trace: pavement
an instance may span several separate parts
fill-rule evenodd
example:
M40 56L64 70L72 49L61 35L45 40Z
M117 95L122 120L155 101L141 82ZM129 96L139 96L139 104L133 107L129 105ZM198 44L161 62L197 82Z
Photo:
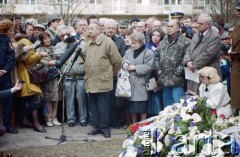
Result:
M115 129L111 128L111 138L104 138L102 134L91 136L86 133L92 130L92 126L90 125L83 127L78 124L73 127L69 127L66 123L62 126L44 127L47 131L47 133L40 133L35 131L31 128L27 128L17 127L16 128L19 132L18 134L14 134L6 133L4 136L0 137L0 152L2 151L6 151L12 149L20 149L30 147L50 146L60 144L58 143L62 144L66 143L70 141L78 141L82 142L97 141L105 140L118 139L124 139L126 135L125 133L125 129L121 128L122 129ZM61 137L66 137L66 141L60 142L61 141ZM52 138L56 138L55 140L51 139L48 139L48 137Z

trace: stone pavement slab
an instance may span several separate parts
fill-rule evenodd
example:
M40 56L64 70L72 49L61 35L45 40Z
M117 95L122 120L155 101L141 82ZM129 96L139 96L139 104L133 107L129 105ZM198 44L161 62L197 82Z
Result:
M63 131L61 126L46 127L47 133L42 133L34 131L32 128L17 128L19 132L18 134L11 134L7 133L2 137L0 137L0 151L5 151L11 149L19 149L29 147L49 146L58 144L60 139L61 135L65 135L66 136L66 140L64 143L71 141L83 142L96 141L104 140L117 139L124 139L126 135L125 133L125 129L111 129L111 138L107 139L105 138L101 135L97 135L93 136L87 135L87 131L88 132L92 130L92 126L88 125L87 127L82 127L78 124L74 127L70 127L66 124L64 124ZM58 140L48 139L45 137L55 138Z

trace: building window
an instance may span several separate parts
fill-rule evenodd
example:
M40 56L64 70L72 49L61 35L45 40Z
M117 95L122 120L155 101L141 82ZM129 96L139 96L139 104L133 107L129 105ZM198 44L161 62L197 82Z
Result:
M4 4L2 5L7 4L7 0L0 0L0 4Z
M115 13L125 13L126 7L126 0L112 0L112 12Z
M140 5L149 5L149 0L137 0L137 4Z
M158 4L158 0L150 0L150 3L153 4Z
M90 0L91 5L92 4L96 4L96 0Z
M58 4L60 2L57 0L48 0L48 3L51 4Z
M35 4L35 0L25 0L24 3L25 4Z
M182 0L171 0L171 4L174 5L182 5ZM164 0L164 4L167 5L169 5L170 0Z

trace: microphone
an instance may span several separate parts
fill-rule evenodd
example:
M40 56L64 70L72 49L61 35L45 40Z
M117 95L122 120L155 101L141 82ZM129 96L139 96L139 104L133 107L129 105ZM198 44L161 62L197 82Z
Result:
M67 49L65 53L64 53L60 56L59 60L56 61L55 66L58 68L62 67L62 66L68 59L75 51L76 47L77 49L78 43L76 42L74 43L72 43L68 49Z
M71 56L74 52L77 52L79 54L85 46L85 42L81 42L85 40L84 39L83 37L80 41L72 43L68 49L67 49L65 53L63 53L57 61L56 60L55 67L59 68L62 67L62 66ZM75 57L78 56L77 54Z

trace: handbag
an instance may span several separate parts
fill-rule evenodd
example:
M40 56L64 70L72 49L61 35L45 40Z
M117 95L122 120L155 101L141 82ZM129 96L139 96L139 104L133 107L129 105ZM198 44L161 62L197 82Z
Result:
M118 97L127 97L127 98L131 97L131 87L129 79L129 72L123 69L120 69L119 74L118 72L117 85L115 93L115 96Z
M48 77L47 81L50 81L54 79L59 77L60 75L60 74L57 68L55 67L50 67L48 70Z
M151 91L155 89L156 87L157 89L157 83L155 78L153 77L149 79L147 79L145 84L146 88L147 91ZM143 57L143 63L144 65L144 60L146 53L146 49L145 49Z
M157 89L157 83L155 78L153 78L155 77L151 78L147 81L146 82L146 87L147 91L151 91L155 89L156 87Z
M28 68L29 78L30 76L30 82L34 83L35 84L40 84L47 81L48 77L48 68L41 63L39 63L34 66Z

